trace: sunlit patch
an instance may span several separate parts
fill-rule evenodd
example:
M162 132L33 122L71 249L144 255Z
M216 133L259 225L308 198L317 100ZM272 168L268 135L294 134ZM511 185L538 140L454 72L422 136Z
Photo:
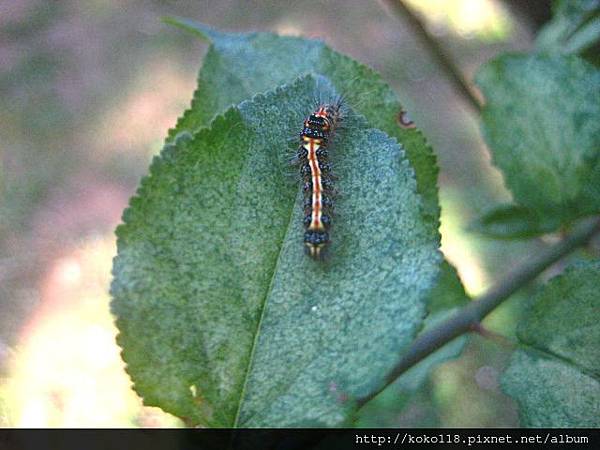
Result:
M143 76L128 95L122 96L122 100L111 109L102 117L97 120L97 129L91 132L102 137L97 139L98 147L93 153L95 157L104 158L113 154L119 154L125 151L142 152L147 152L149 148L155 153L159 150L164 139L164 131L175 126L177 118L183 109L189 107L189 92L194 91L195 81L194 77L185 77L181 70L163 61L154 61L139 71ZM157 145L148 145L153 142Z
M57 262L57 277L59 282L66 285L71 285L76 284L80 280L81 276L81 268L79 264L76 260L72 259L64 259Z
M280 35L289 36L293 36L295 37L302 36L302 29L295 24L290 22L285 21L278 24L275 28L275 32Z
M41 303L22 333L16 352L11 358L7 395L7 425L22 427L98 427L147 426L179 426L179 421L155 408L142 407L140 400L132 390L115 339L117 332L109 311L108 283L112 257L115 252L114 239L110 236L90 240L49 265L49 269L40 286Z
M491 0L408 0L410 7L423 14L433 30L442 33L448 29L453 31L465 37L476 37L484 40L493 41L506 39L511 31L511 24L509 16L498 3Z
M457 200L448 195L446 190L440 190L440 200L442 207L442 213L440 231L442 238L441 250L450 263L455 266L466 290L471 296L476 296L483 292L484 288L488 285L489 281L487 275L481 266L481 262L477 255L476 249L471 238L465 232L466 225L460 216L465 213L460 210L460 206Z

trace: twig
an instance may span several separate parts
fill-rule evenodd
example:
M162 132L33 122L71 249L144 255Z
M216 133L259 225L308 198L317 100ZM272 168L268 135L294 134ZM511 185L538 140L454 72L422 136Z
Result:
M534 279L547 268L577 248L587 243L595 234L600 232L600 217L580 224L573 232L558 243L533 257L510 272L487 292L464 307L453 316L444 322L417 337L408 351L386 377L383 386L371 394L357 400L358 406L362 406L377 395L397 379L400 375L433 352L460 335L476 328L482 319L511 295Z
M476 112L481 112L481 105L468 82L462 74L460 70L446 54L437 42L425 28L418 17L400 0L378 0L383 4L388 6L391 11L405 20L412 30L414 34L418 36L422 43L436 60L454 86L462 95Z

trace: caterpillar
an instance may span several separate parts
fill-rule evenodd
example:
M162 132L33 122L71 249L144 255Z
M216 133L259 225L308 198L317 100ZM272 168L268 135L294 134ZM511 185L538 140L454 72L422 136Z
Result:
M300 146L297 153L297 160L300 165L300 171L303 181L304 203L304 218L303 223L306 230L304 234L304 244L307 254L315 259L322 259L324 248L330 243L329 229L331 225L331 216L333 208L333 178L331 174L331 166L329 162L328 147L335 129L341 120L341 99L329 104L321 104L304 122L303 130L300 134Z

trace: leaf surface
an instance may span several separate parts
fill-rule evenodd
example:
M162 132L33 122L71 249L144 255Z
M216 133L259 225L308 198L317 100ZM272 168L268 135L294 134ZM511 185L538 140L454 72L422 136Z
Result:
M421 403L426 399L430 400L431 392L423 388L432 369L445 361L458 357L462 351L466 342L466 336L463 335L448 343L408 370L403 374L392 384L362 408L356 426L373 428L398 426L398 419L409 403L414 401L417 395L422 394L419 399ZM424 327L421 333L427 331L452 315L462 306L469 302L469 298L466 293L456 270L452 265L445 261L441 265L440 276L427 298L428 314L424 322Z
M559 226L559 224L540 216L533 211L522 206L513 204L504 204L496 207L485 213L470 225L470 230L491 238L504 239L522 239L529 238L545 234L554 230Z
M317 263L303 254L302 193L297 183L289 183L281 155L290 136L297 135L317 92L335 95L334 88L324 80L308 76L277 90L241 103L192 135L181 131L154 161L118 228L118 255L113 266L112 305L120 332L118 340L135 388L147 404L159 406L195 425L230 427L323 425L341 425L353 407L351 399L374 390L418 331L425 314L425 300L439 270L439 236L424 219L413 170L397 142L371 126L360 115L350 115L334 139L332 160L339 190L333 227L330 259Z
M420 131L415 128L402 128L398 122L402 107L395 94L378 73L346 56L332 50L321 41L295 37L281 36L269 33L225 33L217 31L203 24L184 18L168 18L168 22L211 42L209 49L198 77L198 86L189 109L179 119L176 127L170 131L168 140L174 139L177 134L184 131L192 132L208 124L213 117L232 105L285 83L290 83L298 77L308 74L320 74L331 80L338 94L343 95L352 109L366 118L372 126L380 129L401 142L415 171L418 189L423 198L423 212L437 230L439 219L439 205L437 187L438 169L435 156Z
M600 325L598 321L600 314L600 296L597 283L600 278L600 261L577 264L548 282L535 297L529 314L516 330L521 346L513 355L503 378L503 389L519 403L522 425L530 427L600 427Z
M565 223L579 217L600 212L600 71L576 56L548 55L504 55L484 65L478 74L477 81L485 94L486 102L482 115L484 135L492 154L494 163L501 169L508 188L512 191L515 202L542 217L547 217L557 223Z
M559 0L554 2L552 20L543 27L536 39L536 46L538 50L545 51L569 53L581 53L598 43L600 36L600 0Z

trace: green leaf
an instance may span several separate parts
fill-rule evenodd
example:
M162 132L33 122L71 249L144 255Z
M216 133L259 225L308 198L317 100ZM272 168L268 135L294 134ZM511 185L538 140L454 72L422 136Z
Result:
M600 293L597 286L600 275L600 261L578 264L548 282L535 298L529 315L519 326L518 335L521 345L512 358L503 378L503 389L518 402L523 425L533 427L600 427L600 322Z
M553 9L553 19L541 30L536 39L536 48L541 51L553 51L565 53L579 53L597 44L600 37L600 0L561 0L555 2Z
M439 269L439 235L423 220L414 175L401 147L381 131L370 128L364 119L351 113L334 140L333 162L339 191L332 234L331 257L325 262L312 261L303 251L302 192L297 183L288 183L280 154L286 151L286 140L299 132L304 119L313 107L316 92L330 97L337 93L325 81L308 77L236 106L193 135L183 132L156 158L124 216L124 224L118 228L118 254L113 266L112 305L120 332L118 339L134 386L146 404L159 406L192 424L223 427L325 425L340 425L353 408L352 398L365 395L375 389L420 328L425 311L425 300Z
M391 385L362 408L356 425L360 427L389 427L398 425L397 420L407 406L418 394L422 394L419 401L429 397L430 392L422 392L431 370L446 361L458 357L462 351L466 342L466 336L464 335L453 340L411 368L402 375ZM427 331L452 315L462 306L469 302L469 298L465 292L455 268L444 260L441 266L440 275L434 287L430 292L427 299L428 309L428 315L424 323L424 328L421 333Z
M560 223L553 223L544 217L541 217L533 211L524 207L513 204L505 204L494 208L484 214L470 225L470 230L491 238L502 239L520 239L529 238L542 235L553 231L560 227Z
M355 111L366 117L370 124L401 142L416 173L418 192L423 196L423 211L432 222L432 226L437 229L439 220L439 204L437 192L437 181L438 169L435 156L419 130L399 127L398 120L402 107L393 91L372 69L330 49L321 41L275 35L270 33L222 33L200 23L181 18L168 18L167 22L212 42L198 77L198 86L190 107L179 120L176 127L170 131L168 140L172 141L181 131L194 131L208 124L215 115L220 114L231 105L307 74L321 74L332 81L337 91L346 97L349 104Z
M433 288L429 294L427 303L428 307L429 321L435 321L434 317L440 314L447 314L447 311L454 310L468 303L470 300L464 289L462 282L455 268L451 264L444 260L440 267L440 274Z
M516 203L551 221L565 223L581 216L598 213L600 207L600 71L576 56L544 55L504 55L484 65L476 78L487 100L482 115L484 136L491 151L494 163L500 168Z

